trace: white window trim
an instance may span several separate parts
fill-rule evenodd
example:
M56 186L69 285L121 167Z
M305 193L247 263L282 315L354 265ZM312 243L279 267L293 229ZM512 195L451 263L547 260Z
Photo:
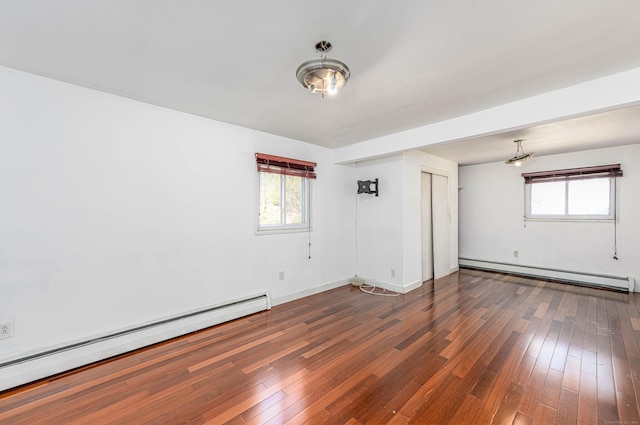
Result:
M313 179L306 178L306 190L305 197L307 201L305 204L306 208L306 216L307 222L302 224L278 225L261 225L260 222L260 171L256 171L256 195L255 199L256 205L254 211L256 211L255 218L255 235L268 235L294 233L304 233L313 231L312 222L312 210L311 206L312 192L312 186L311 182Z
M567 187L565 191L565 214L561 215L535 215L531 214L531 187L535 182L525 184L525 219L528 221L575 222L610 222L617 220L616 213L618 209L616 191L616 177L605 176L609 179L610 188L609 192L610 200L609 198L610 211L608 215L569 215L567 210L568 208L568 200L569 192ZM568 185L569 180L565 180L565 185Z

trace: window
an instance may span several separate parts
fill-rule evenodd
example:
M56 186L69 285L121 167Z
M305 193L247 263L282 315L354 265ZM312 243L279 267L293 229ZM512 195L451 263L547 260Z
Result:
M619 164L614 165L560 170L522 174L525 180L525 216L529 219L593 220L611 220L615 219L616 193L616 178L623 175Z
M300 177L259 172L260 199L259 226L260 230L270 230L292 228L308 228L308 203L309 179Z
M259 207L258 216L258 231L266 231L310 229L310 180L315 178L315 163L257 153L256 156L258 168Z

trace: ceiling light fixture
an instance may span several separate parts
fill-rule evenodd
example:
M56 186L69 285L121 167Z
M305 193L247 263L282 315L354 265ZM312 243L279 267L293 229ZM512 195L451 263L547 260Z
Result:
M342 87L346 84L350 77L350 71L346 64L338 60L327 58L327 54L332 48L331 42L322 40L315 45L316 51L321 55L319 59L310 60L305 62L298 67L296 74L298 81L307 89L312 93L320 93L324 99L325 93L334 94Z
M514 141L517 145L516 153L515 156L505 161L506 164L512 164L518 167L522 165L522 163L533 156L534 154L533 152L525 153L521 145L523 141L522 138Z

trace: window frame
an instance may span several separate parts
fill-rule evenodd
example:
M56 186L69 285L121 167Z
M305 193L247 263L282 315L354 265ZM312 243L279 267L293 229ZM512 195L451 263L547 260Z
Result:
M286 179L287 175L283 174L277 174L280 176L281 194L281 210L280 217L281 221L280 224L261 224L260 220L261 190L261 174L270 174L262 171L257 171L257 198L256 233L261 234L286 233L303 232L311 230L311 179L298 176L287 176L289 177L302 179L303 184L302 189L302 211L303 223L286 224Z
M569 189L571 181L577 181L581 179L573 179L559 180L565 184L564 203L565 214L532 214L531 209L531 196L532 186L535 184L547 183L545 181L533 182L525 184L525 218L529 221L586 221L590 222L605 221L612 221L616 218L615 216L617 208L616 204L617 200L616 193L616 177L608 176L601 176L588 179L590 180L599 179L609 179L609 214L569 214L569 199L570 193Z
M311 181L316 179L315 168L317 164L312 162L260 153L256 153L257 172L256 177L256 221L255 230L258 235L282 233L303 232L312 232L312 186ZM262 174L274 174L280 176L280 203L281 207L279 224L261 224L261 178ZM286 206L287 202L286 195L286 182L288 177L302 179L301 209L302 223L286 224Z
M618 219L617 214L618 209L617 178L624 176L619 164L604 165L545 171L522 173L524 180L524 219L528 221L559 221L614 222ZM570 193L569 189L571 181L578 181L588 179L609 179L609 215L597 214L569 214L569 201ZM535 215L531 213L531 191L533 184L542 183L546 182L565 182L565 187L564 214L539 214Z

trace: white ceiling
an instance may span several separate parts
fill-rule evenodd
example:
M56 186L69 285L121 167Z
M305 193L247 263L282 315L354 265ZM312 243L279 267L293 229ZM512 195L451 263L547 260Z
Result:
M457 162L461 165L468 165L505 160L514 156L516 152L515 140L521 139L524 151L538 156L565 153L583 150L640 143L640 106L635 106L531 127L520 130L504 132L496 135L479 137L457 142L426 147L420 150Z
M468 114L640 66L640 3L636 0L408 0L391 2L378 0L325 1L283 0L260 1L164 0L56 1L0 0L0 65L217 120L332 148L337 148ZM516 152L512 139L525 138L525 149L541 154L640 142L640 108L635 107L448 145L433 146L425 150L464 164L500 160ZM318 57L313 45L324 38L335 46L329 56L343 61L351 68L351 80L336 97L325 98L307 93L297 81L294 73L301 62Z

